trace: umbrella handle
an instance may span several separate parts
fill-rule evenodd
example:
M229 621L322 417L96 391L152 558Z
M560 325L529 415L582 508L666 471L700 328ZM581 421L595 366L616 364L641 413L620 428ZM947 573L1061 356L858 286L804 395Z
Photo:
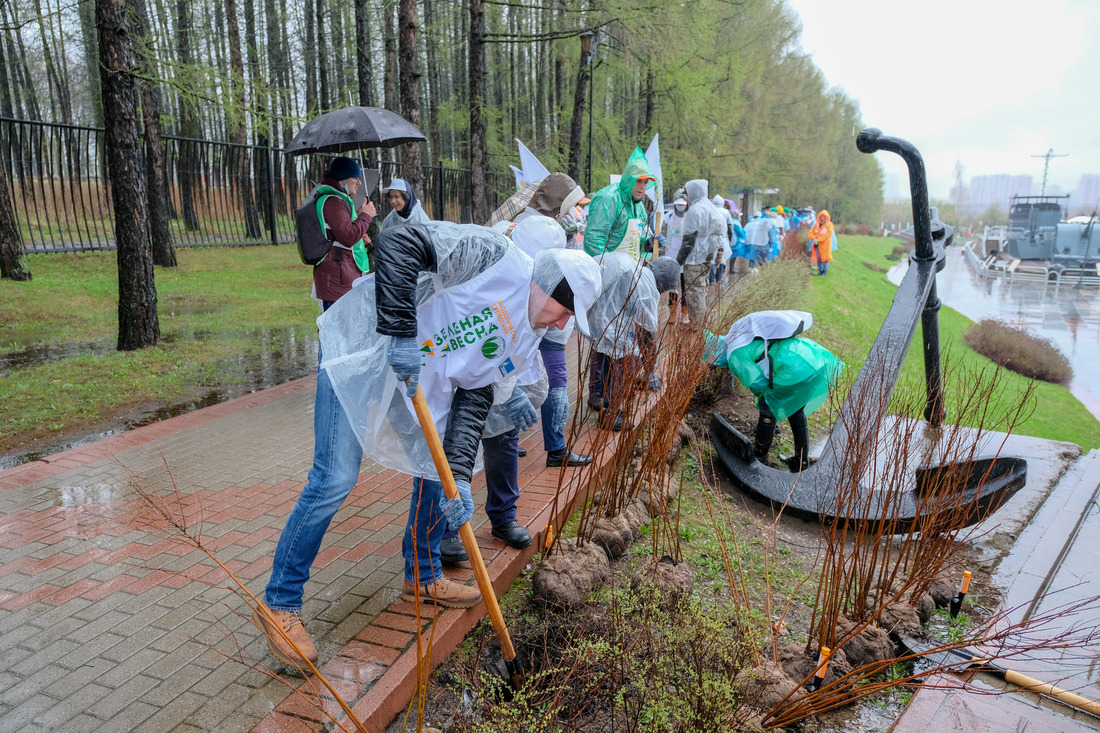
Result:
M459 528L459 534L473 568L476 579L501 648L504 661L517 687L523 676L515 662L516 654L497 598L469 521ZM447 499L458 498L458 492L453 475L421 387L418 384L416 393L412 400L415 410Z

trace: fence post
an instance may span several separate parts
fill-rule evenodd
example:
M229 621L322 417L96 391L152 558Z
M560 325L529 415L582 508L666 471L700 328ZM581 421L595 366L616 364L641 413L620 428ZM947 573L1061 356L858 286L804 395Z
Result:
M435 204L436 212L436 220L445 220L445 198L444 194L445 186L445 179L443 162L441 158L438 163L437 173L436 198Z
M268 160L267 171L267 175L268 223L271 236L271 245L278 245L278 238L276 228L276 221L274 187L275 183L274 172L274 154L270 134L267 141L267 156Z

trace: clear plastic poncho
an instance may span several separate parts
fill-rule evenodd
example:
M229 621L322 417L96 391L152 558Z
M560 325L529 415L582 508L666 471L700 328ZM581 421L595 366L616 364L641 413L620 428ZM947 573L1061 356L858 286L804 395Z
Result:
M726 233L725 220L707 197L709 183L703 179L695 179L685 183L685 190L690 200L690 204L682 224L682 234L686 236L692 234L696 235L694 247L685 260L686 265L699 265L714 257L721 245Z
M439 434L445 435L451 402L457 388L479 388L509 379L513 384L538 382L537 348L544 329L534 330L530 319L541 310L564 275L553 258L547 258L538 266L500 234L485 227L432 221L425 225L435 251L436 272L421 274L417 284L417 337L423 356L420 381ZM318 319L323 357L323 364L364 452L385 467L415 475L439 478L412 406L385 359L392 337L377 333L374 275L368 275ZM495 391L498 402L508 398L512 389Z
M657 330L659 293L654 276L648 267L623 252L608 252L601 257L602 287L601 295L587 314L596 351L617 359L640 353L635 341L635 328L643 328L651 333Z

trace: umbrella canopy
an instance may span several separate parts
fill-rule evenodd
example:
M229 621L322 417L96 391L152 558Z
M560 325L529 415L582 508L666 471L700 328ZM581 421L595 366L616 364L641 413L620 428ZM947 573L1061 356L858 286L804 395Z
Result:
M414 126L398 114L383 108L354 106L328 112L308 122L287 146L285 152L292 154L319 153L337 153L364 148L390 148L403 144L426 141L426 137Z

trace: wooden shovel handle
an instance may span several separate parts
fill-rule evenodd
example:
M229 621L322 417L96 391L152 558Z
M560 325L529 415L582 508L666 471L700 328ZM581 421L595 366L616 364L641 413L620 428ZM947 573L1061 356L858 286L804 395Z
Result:
M1012 670L1004 670L1003 676L1006 681L1025 689L1050 697L1075 708L1083 710L1094 715L1100 716L1100 703L1094 701Z
M470 523L468 521L460 527L459 534L473 568L477 583L502 650L503 659L507 662L515 660L516 654L493 587ZM412 400L415 410L446 496L449 500L459 497L456 484L422 390L418 384L416 393Z

